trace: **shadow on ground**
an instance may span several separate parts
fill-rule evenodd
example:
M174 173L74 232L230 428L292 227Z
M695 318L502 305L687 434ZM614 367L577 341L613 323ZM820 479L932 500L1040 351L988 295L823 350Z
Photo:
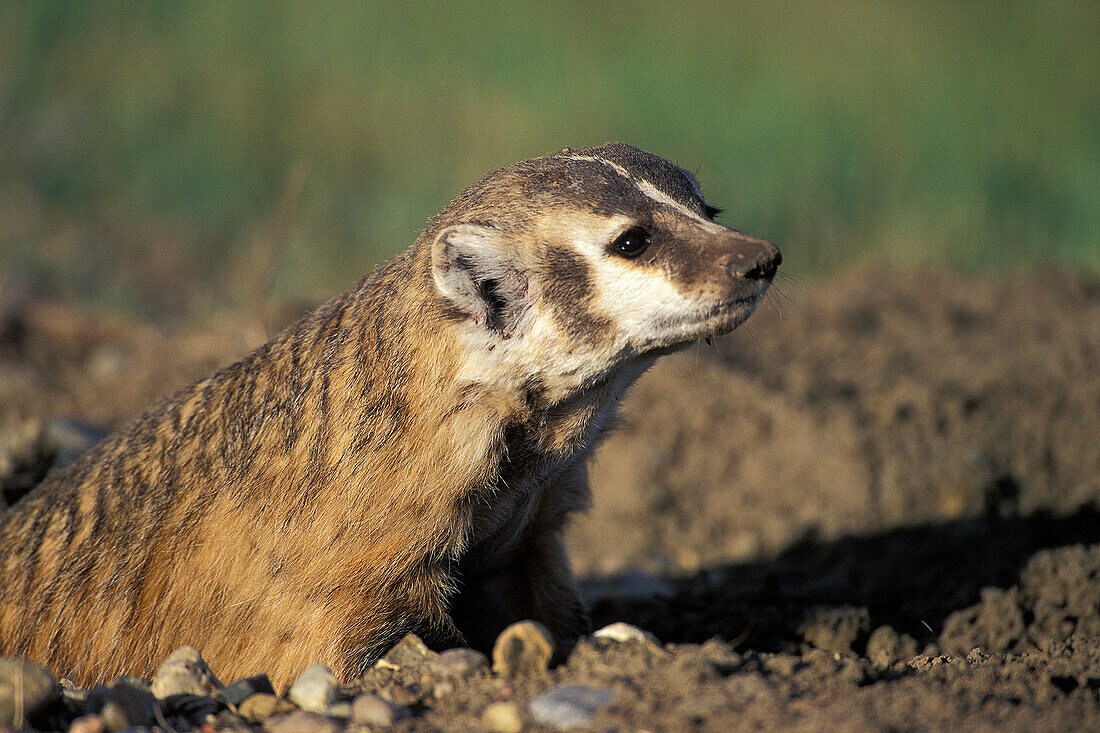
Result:
M622 620L652 631L663 641L688 643L718 637L757 651L792 652L808 644L863 654L870 631L885 624L916 639L921 646L936 642L951 614L983 601L982 588L1009 588L1018 584L1024 567L1042 550L1100 542L1100 513L1091 510L1064 517L1041 514L1024 518L980 518L920 525L824 542L809 537L773 559L711 567L684 577L628 575L589 578L582 583L591 602L595 627ZM1026 608L1022 614L1025 626L1033 622ZM1084 568L1085 580L1094 569ZM1001 644L1010 648L1017 640Z

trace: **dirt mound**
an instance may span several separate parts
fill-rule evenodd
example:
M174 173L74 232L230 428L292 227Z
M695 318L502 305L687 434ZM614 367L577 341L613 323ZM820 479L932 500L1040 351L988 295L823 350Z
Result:
M941 646L950 653L963 654L976 647L993 652L1020 652L1043 647L1052 640L1067 640L1076 635L1086 638L1100 638L1100 545L1076 546L1038 553L1028 563L1021 574L1019 584L1006 589L986 588L982 590L980 603L952 614L947 620L941 638Z
M1100 283L1068 274L1022 274L1007 281L973 281L938 272L854 272L811 287L781 286L745 327L710 349L704 345L659 363L627 399L622 428L607 441L593 465L594 509L576 528L573 545L584 572L608 574L631 568L664 573L693 572L704 566L770 556L797 543L916 524L980 516L1023 517L1042 511L1064 516L1100 502Z

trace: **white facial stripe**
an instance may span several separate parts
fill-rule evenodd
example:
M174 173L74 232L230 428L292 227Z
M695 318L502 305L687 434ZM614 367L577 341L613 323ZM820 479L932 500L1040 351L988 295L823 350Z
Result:
M725 228L706 218L672 198L648 181L637 178L624 168L614 162L591 156L572 155L565 159L600 163L612 169L622 177L628 180L644 195L654 201L674 209L679 213L691 219L706 230L714 233L725 232ZM698 185L693 181L693 187L697 195L699 195Z
M693 220L706 230L714 233L725 232L725 228L700 215L696 212L676 201L646 180L634 181L640 191L650 198L674 209Z
M636 184L636 179L624 168L614 162L591 156L571 155L573 156L565 156L566 159L580 161L600 163L615 170L619 175L630 180Z

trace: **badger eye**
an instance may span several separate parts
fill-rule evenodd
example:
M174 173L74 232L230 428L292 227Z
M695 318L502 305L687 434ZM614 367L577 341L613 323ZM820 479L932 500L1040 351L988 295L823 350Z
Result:
M650 233L642 227L631 227L618 236L610 245L610 251L615 254L627 258L634 258L644 252L650 243Z

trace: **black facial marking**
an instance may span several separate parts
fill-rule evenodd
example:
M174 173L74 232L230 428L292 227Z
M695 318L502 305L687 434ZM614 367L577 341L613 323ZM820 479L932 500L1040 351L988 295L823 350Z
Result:
M589 265L577 254L561 247L549 247L545 255L542 276L544 294L549 303L554 318L565 332L580 339L589 345L594 346L602 342L613 327L610 318L594 312L595 292Z

